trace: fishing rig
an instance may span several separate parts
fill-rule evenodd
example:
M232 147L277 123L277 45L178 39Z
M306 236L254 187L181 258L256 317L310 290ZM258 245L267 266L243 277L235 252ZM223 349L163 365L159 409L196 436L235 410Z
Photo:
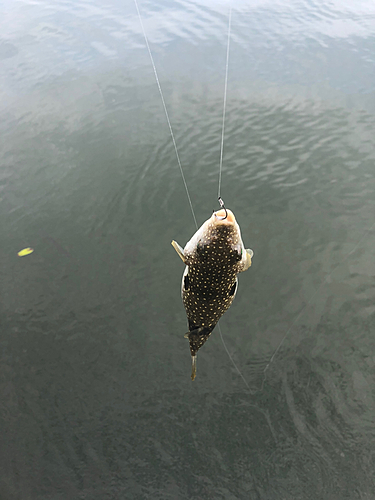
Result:
M181 162L169 116L160 83L155 64L149 44L138 3L138 0L134 0L145 42L150 58L165 114L169 128L184 186L196 228L198 229L198 225ZM264 377L261 387L258 391L262 391L266 378L266 373L290 332L298 320L303 314L308 306L317 295L323 286L327 283L334 271L354 253L360 245L367 237L375 226L375 221L364 233L356 243L352 250L337 264L318 287L289 327L277 347L274 351L263 371ZM232 4L230 0L229 6L227 39L224 92L222 122L222 127L220 151L219 176L218 185L218 201L220 205L225 211L226 214L224 220L227 216L227 212L221 196L222 170L223 161L226 111L229 57L231 35L232 13ZM251 390L249 385L234 361L224 341L219 322L217 325L222 343L234 367L248 389L252 393L257 392Z

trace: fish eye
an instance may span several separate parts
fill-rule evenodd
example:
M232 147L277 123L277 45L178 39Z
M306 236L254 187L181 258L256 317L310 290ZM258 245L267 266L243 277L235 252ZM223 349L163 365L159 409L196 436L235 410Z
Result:
M233 253L235 254L236 258L236 260L240 261L242 258L243 253L243 249L241 245L237 245L233 247Z
M202 253L203 249L203 244L201 239L200 239L197 244L196 246L196 250L198 254Z

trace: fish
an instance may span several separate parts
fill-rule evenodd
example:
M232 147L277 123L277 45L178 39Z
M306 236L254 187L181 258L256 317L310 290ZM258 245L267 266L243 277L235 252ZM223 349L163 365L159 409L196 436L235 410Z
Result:
M183 248L174 239L171 243L175 250L186 266L182 278L181 294L187 317L189 331L184 335L189 341L192 363L191 379L194 380L196 376L196 365L197 353L207 340L221 317L231 305L237 292L238 282L237 275L251 267L253 253L252 249L246 249L242 240L240 228L232 211L223 207L212 214L210 218L205 221Z

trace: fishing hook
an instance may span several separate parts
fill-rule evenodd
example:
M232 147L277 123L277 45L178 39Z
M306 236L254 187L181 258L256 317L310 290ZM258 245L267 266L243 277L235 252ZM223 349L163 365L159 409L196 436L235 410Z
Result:
M225 217L217 217L215 213L215 216L220 220L224 220L228 217L228 213L226 208L225 207L224 203L221 197L219 197L218 199L219 205L220 203L221 208L225 210Z

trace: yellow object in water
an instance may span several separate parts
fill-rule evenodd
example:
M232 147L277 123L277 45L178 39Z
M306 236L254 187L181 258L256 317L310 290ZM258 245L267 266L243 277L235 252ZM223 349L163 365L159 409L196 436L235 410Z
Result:
M29 247L28 247L26 248L25 248L20 251L19 251L17 255L21 257L24 256L28 255L32 253L33 253L34 249L33 249Z

